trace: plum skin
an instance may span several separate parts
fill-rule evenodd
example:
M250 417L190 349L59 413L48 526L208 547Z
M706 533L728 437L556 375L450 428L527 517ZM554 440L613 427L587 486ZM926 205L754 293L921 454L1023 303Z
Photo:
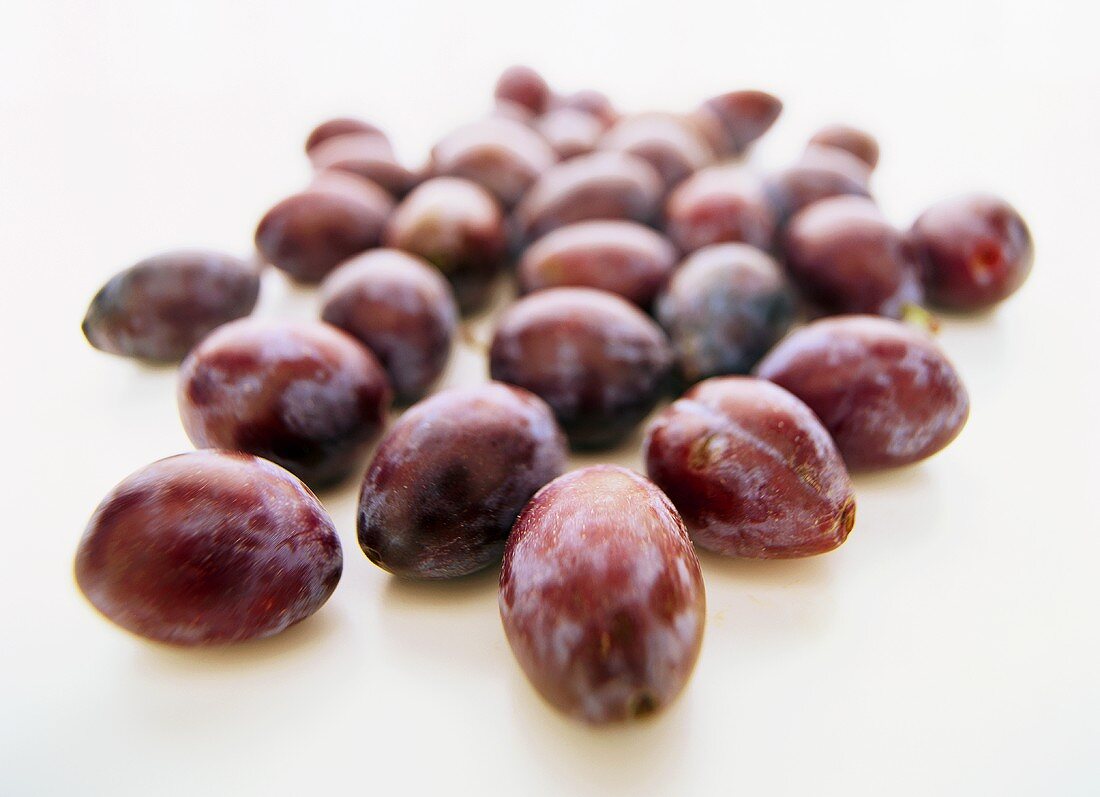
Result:
M560 227L539 239L524 251L517 271L521 292L526 293L550 287L578 286L602 289L619 295L643 308L647 309L676 266L677 254L675 247L664 236L649 228L633 222L617 220L593 220Z
M281 465L315 488L328 486L344 478L354 468L383 425L393 395L384 371L370 351L350 336L324 323L243 319L218 328L188 355L180 369L178 402L185 431L196 446L245 451Z
M565 714L593 725L639 719L669 705L685 687L700 652L705 620L705 592L699 563L678 513L663 493L647 480L625 468L603 464L568 473L543 488L523 510L508 538L500 580L499 607L507 639L523 671L543 699Z
M909 306L919 304L923 298L915 255L904 234L893 226L870 199L852 196L839 196L820 200L796 214L786 229L784 252L788 272L801 291L827 313L872 313L899 319Z
M879 144L873 136L865 131L848 125L834 124L825 127L818 131L810 140L811 145L834 147L847 151L865 163L869 169L873 170L878 164L880 153Z
M770 382L749 377L719 377L701 382L657 416L648 429L643 451L649 477L664 490L680 512L696 544L725 556L765 559L806 557L833 550L846 540L855 522L855 500L851 480L835 444L811 410L794 396Z
M673 356L664 332L640 310L615 294L588 288L552 288L534 293L513 304L500 318L490 349L490 371L493 379L524 387L549 403L574 447L603 449L620 441L648 414L663 393Z
M680 264L658 297L655 306L657 319L669 335L681 377L689 384L711 376L748 373L759 360L788 330L794 321L796 312L795 298L777 263L765 253L747 244L727 243L703 247L693 253Z
M260 221L255 232L255 242L258 250L265 260L286 273L296 281L308 284L319 282L338 265L348 258L379 244L385 222L393 209L393 200L383 189L368 181L348 175L347 179L325 180L304 191L284 199L269 210Z
M1018 211L1002 199L986 194L970 194L941 201L924 212L914 223L909 234L923 267L922 278L931 302L944 309L963 311L979 311L991 307L1010 296L1025 282L1033 265L1034 247L1030 231Z
M273 635L313 614L325 603L337 585L342 571L342 550L336 530L320 502L297 478L270 462L244 454L203 449L163 459L130 475L106 496L93 515L76 551L75 574L79 588L96 609L118 626L150 640L184 646L220 644Z
M340 265L322 284L322 319L356 338L373 352L385 370L398 400L406 404L418 400L442 374L450 354L457 322L458 311L450 286L434 267L414 255L391 249L376 249L362 254Z
M763 181L741 167L722 164L701 169L676 187L668 197L665 209L665 229L671 240L686 254L708 245L723 242L744 242L767 252L773 245L778 221L776 213Z
M504 70L499 77L494 92L494 97L499 101L514 103L527 109L537 115L543 113L551 103L552 93L550 87L542 76L532 68L524 65L514 65Z
M200 250L177 250L150 257L113 276L94 296L82 324L82 331L91 345L104 352L156 362L178 362L210 331L222 324L251 314L260 292L260 276L258 268L230 255Z
M386 246L419 255L439 269L452 285L458 305L464 313L481 309L489 299L493 281L503 264L507 251L507 240L501 208L491 194L478 184L465 179L452 177L434 177L415 188L396 208L387 223L383 237Z
M414 578L448 578L469 574L499 561L514 520L533 493L565 470L567 443L548 406L531 392L497 382L475 387L445 390L415 405L402 416L383 439L364 478L359 498L358 537L363 551L372 562L396 575Z
M819 320L792 332L763 359L755 371L761 377L772 381L796 395L814 411L831 434L850 469L866 471L903 466L920 461L943 449L961 432L969 414L969 398L958 373L932 338L921 330L907 324L873 316L842 316Z

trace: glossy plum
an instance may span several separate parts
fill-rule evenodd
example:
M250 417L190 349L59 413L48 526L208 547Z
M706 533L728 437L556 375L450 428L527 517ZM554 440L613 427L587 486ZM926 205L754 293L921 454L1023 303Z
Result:
M923 331L907 324L872 316L848 316L820 320L794 331L758 365L757 374L789 390L811 408L830 432L850 469L874 470L905 465L922 460L943 449L959 434L969 415L969 398L957 372L935 341Z
M767 181L767 188L781 225L800 210L820 200L836 196L851 195L869 197L870 170L864 162L847 151L835 147L809 146L794 164L770 176Z
M704 548L728 556L765 559L805 557L829 551L844 543L855 522L855 500L851 480L833 441L809 408L785 390L769 382L749 377L724 377L702 381L660 414L648 428L644 449L647 473L668 495L681 514L694 540Z
M264 215L255 231L255 243L263 258L299 282L316 284L343 261L356 254L378 245L386 221L393 209L393 201L389 194L377 186L364 180L332 180L318 181L308 190L291 196L277 204Z
M725 242L743 242L766 251L772 248L777 222L776 213L762 179L741 166L723 164L702 169L678 185L668 198L665 210L665 230L674 243L686 254L708 245Z
M607 447L621 440L653 408L663 391L672 356L667 337L655 323L632 304L608 292L586 288L552 288L529 295L508 308L499 321L490 349L490 368L493 379L524 387L544 399L551 407L573 444L580 447Z
M452 285L459 306L465 313L478 309L488 300L493 281L503 265L507 252L507 240L501 208L491 194L477 184L460 178L436 177L421 184L403 200L390 217L384 236L385 245L419 255L437 267Z
M148 465L125 479L106 496L93 515L76 551L75 573L78 586L95 608L121 628L155 641L188 646L227 643L273 635L313 614L325 603L337 585L342 571L342 547L332 522L318 500L297 478L270 462L244 454L204 450L170 457Z
M461 126L443 138L432 150L431 169L434 175L458 177L473 181L489 191L505 207L513 206L537 178L558 160L557 152L542 136L526 124L507 118L492 117Z
M818 131L810 140L810 145L833 147L845 150L859 159L866 164L868 168L873 170L878 164L880 153L879 143L870 133L848 125L834 124L825 127Z
M600 91L589 89L583 89L567 95L557 96L552 101L551 110L560 108L579 111L590 115L598 119L604 128L610 127L620 117L608 97Z
M512 102L528 109L536 115L543 113L550 103L552 92L545 79L532 68L524 65L513 65L502 72L495 87L494 96L498 101Z
M543 173L516 207L515 214L521 234L528 240L532 240L558 227L575 222L594 219L624 219L647 223L656 219L665 187L660 176L646 160L625 153L599 151L560 162Z
M82 325L83 334L95 348L114 354L159 362L173 362L182 359L193 346L215 327L253 312L260 289L260 276L257 266L223 253L199 250L178 250L150 257L115 275L97 292L88 309Z
M694 172L713 162L718 155L704 135L684 117L666 113L647 113L621 117L599 140L600 149L632 154L645 160L656 169L664 182L666 189L670 189Z
M577 223L558 228L544 236L525 250L518 268L520 288L525 293L552 287L578 286L602 289L619 295L644 308L650 307L657 292L666 282L677 262L677 251L666 238L650 228L629 221L598 220Z
M782 112L782 102L775 96L765 92L753 90L742 90L725 93L712 98L703 103L691 116L693 123L707 139L717 154L721 156L737 156L743 154L748 147L770 129Z
M383 439L366 474L361 490L358 518L358 538L369 560L396 575L417 578L447 578L469 574L499 561L512 524L533 493L565 470L567 443L547 404L530 392L497 382L466 388L447 389L415 405L401 417Z
M745 244L730 243L704 247L687 258L676 270L656 302L657 319L670 337L681 377L689 384L711 376L748 373L761 357L787 332L794 320L796 308L793 294L776 262L764 252Z
M244 319L220 327L193 349L181 366L178 399L184 429L196 446L244 451L278 463L314 487L326 486L343 478L357 465L382 426L393 395L384 371L368 349L344 332L321 322L299 322Z
M360 132L333 136L315 144L309 152L310 161L316 170L333 170L351 173L372 181L396 197L403 196L417 183L417 176L399 162L388 139L374 132Z
M499 605L506 636L523 671L540 695L557 710L585 722L597 724L639 719L667 707L685 687L700 652L705 620L705 591L698 560L678 514L664 494L647 480L622 467L602 465L571 472L550 483L524 508L508 540L500 581Z
M326 278L322 286L322 319L356 338L373 352L385 370L398 400L408 403L421 398L442 373L449 357L457 322L457 308L450 285L435 268L417 256L393 249L375 249L347 261Z
M533 125L535 129L554 150L559 158L567 159L593 152L603 134L604 126L596 116L573 108L558 108L548 112L537 119Z
M913 252L903 233L891 224L872 201L860 197L842 196L821 200L799 212L790 222L786 230L784 252L788 271L800 290L826 313L868 313L900 318L907 307L919 304L923 297Z
M935 305L952 310L977 311L991 307L1013 294L1028 278L1034 259L1034 248L1030 231L1019 213L1004 200L987 194L970 194L942 201L925 211L915 222L909 236L923 265L922 278L930 299Z
M383 131L372 123L349 117L341 117L325 121L312 130L305 143L305 150L308 155L318 145L334 137L350 134L372 134L388 141Z

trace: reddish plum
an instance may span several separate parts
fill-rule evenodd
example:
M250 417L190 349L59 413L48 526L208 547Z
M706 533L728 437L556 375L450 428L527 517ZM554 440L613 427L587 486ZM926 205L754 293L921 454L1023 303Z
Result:
M879 144L873 136L865 131L846 125L835 124L822 128L810 140L810 144L837 148L847 151L865 163L869 169L873 170L877 165L880 155Z
M648 428L644 451L648 475L666 493L679 510L694 540L703 547L727 556L767 559L804 557L830 551L843 543L854 525L855 501L851 480L833 441L809 408L785 390L769 382L748 377L722 377L701 382L660 414Z
M599 724L642 718L669 705L685 687L700 652L705 620L705 590L698 560L679 516L664 494L649 481L619 466L603 465L571 472L550 483L524 508L508 540L500 582L499 605L506 636L523 671L541 696L559 711L588 723Z
M670 189L694 172L713 162L717 155L711 145L698 129L683 117L665 113L647 113L621 117L599 140L599 149L621 152L638 156L651 164L660 175L666 188Z
M670 195L666 204L665 231L682 252L689 253L707 245L725 242L743 242L764 250L772 249L778 219L762 179L740 166L723 164L702 169L681 183Z
M547 108L551 99L551 90L544 78L533 69L523 65L514 65L505 70L500 76L495 87L494 95L497 100L515 103L528 109L536 115L543 113Z
M132 474L110 492L95 511L80 542L75 565L77 585L96 609L121 628L155 641L188 646L234 642L273 635L313 614L326 602L342 576L342 547L332 522L316 497L295 477L270 462L244 454L202 450L162 459Z

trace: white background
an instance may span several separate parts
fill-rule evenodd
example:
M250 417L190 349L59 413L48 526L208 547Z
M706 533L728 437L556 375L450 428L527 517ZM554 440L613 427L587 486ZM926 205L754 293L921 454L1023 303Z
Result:
M0 247L4 511L0 571L0 795L392 794L1100 794L1100 545L1097 389L1100 280L1100 64L1086 2L639 2L602 5L591 0L424 2L39 2L7 0L0 11ZM947 321L941 337L972 391L972 421L952 448L921 466L857 481L860 515L849 544L824 558L784 563L703 560L710 609L704 650L689 690L663 717L635 727L593 731L559 718L532 693L508 651L497 617L494 574L436 586L397 583L361 556L354 535L355 482L325 498L345 543L346 569L338 591L319 615L275 639L219 650L183 651L142 643L109 626L83 602L71 580L71 557L88 515L110 486L149 461L189 448L176 417L173 370L144 368L91 351L78 332L86 301L110 274L149 253L185 244L248 252L257 217L308 178L300 143L313 123L335 113L358 114L384 125L411 162L447 129L486 110L495 74L516 59L533 63L562 89L598 86L627 109L682 108L729 88L762 87L783 95L788 111L754 158L765 167L791 160L817 125L839 119L865 125L880 137L885 154L875 182L882 206L901 225L939 197L971 188L1000 192L1019 206L1032 225L1039 253L1032 280L1012 301L982 318ZM270 274L259 312L312 315L315 298ZM468 347L453 360L449 383L483 379L482 355ZM607 457L638 466L636 446Z

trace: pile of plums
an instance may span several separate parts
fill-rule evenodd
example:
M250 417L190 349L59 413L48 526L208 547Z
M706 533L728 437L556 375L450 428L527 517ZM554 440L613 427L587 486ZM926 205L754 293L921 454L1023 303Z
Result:
M725 556L765 559L818 555L841 546L854 527L856 502L850 474L919 462L948 446L966 423L969 399L958 374L925 326L909 322L922 304L957 312L982 312L1021 287L1034 253L1026 224L1008 203L984 194L937 203L901 230L876 206L869 184L880 150L871 135L845 125L823 128L787 168L762 175L743 162L745 151L778 119L780 100L760 91L737 91L712 98L687 113L621 113L599 92L555 93L534 70L513 66L499 78L492 112L444 136L420 169L404 166L378 126L350 118L317 126L305 143L314 178L264 214L254 234L258 256L247 261L216 252L182 251L154 256L116 275L94 297L82 327L89 342L102 351L151 361L180 362L178 400L183 426L198 450L154 462L121 482L97 508L78 547L76 581L93 605L116 624L149 639L184 645L237 641L276 633L318 611L340 580L343 552L333 524L313 492L356 474L374 449L361 485L358 540L369 560L402 579L457 578L501 563L499 606L507 639L533 686L557 709L594 724L643 716L664 707L683 689L700 650L705 614L704 586L693 544ZM506 274L522 295L496 318L485 385L431 392L445 367L463 315L482 311ZM317 321L248 318L260 292L260 263L272 265L299 283L320 283ZM644 430L646 476L610 464L569 471L569 451L621 445L669 395L678 395ZM409 408L382 435L393 402Z

